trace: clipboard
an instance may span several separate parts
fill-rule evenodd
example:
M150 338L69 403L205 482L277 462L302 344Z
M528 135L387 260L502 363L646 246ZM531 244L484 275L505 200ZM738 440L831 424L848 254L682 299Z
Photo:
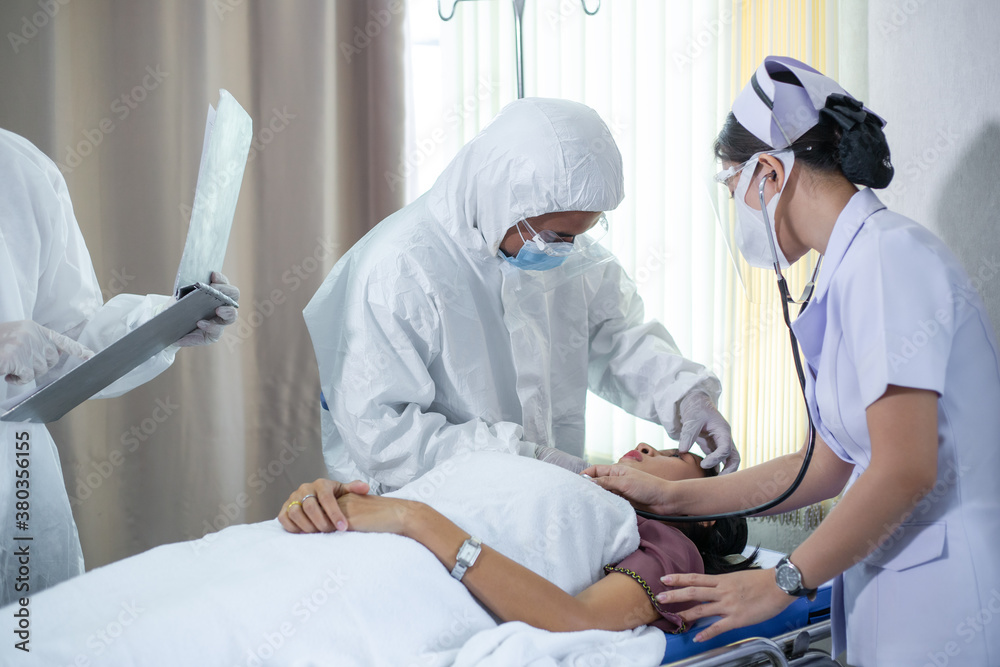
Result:
M252 122L248 114L226 90L220 90L218 109L209 107L204 143L188 232L174 287L175 302L163 311L65 374L29 394L14 397L8 401L0 421L15 422L49 423L55 421L197 328L198 320L211 318L219 306L239 307L236 302L209 285L211 272L222 267L252 137Z

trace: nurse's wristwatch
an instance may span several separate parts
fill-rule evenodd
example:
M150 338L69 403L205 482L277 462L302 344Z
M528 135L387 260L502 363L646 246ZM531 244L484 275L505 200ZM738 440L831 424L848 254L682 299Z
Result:
M790 561L788 556L784 556L777 564L775 570L775 579L779 588L787 594L794 597L805 595L810 601L814 600L817 592L815 588L810 589L803 586L801 571Z
M456 563L451 572L451 576L460 581L463 577L465 573L476 561L481 551L481 541L475 537L469 537L461 546L458 553Z

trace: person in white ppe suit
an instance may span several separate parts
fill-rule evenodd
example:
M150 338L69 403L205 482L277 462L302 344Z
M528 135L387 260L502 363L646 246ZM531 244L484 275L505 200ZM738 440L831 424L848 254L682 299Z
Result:
M378 494L396 489L452 456L470 450L490 450L537 457L578 471L583 469L585 400L588 388L635 415L659 423L687 450L698 439L709 452L706 468L725 462L731 471L739 463L727 423L714 407L721 385L703 366L685 359L662 324L644 320L643 303L621 265L585 232L606 225L600 213L616 208L624 196L622 158L606 125L591 108L569 101L533 98L512 102L474 139L464 146L427 193L378 224L339 261L303 312L317 355L326 410L322 411L324 457L331 477L340 481L363 480ZM586 255L571 256L582 245L589 245ZM316 501L307 498L304 512Z
M869 187L885 188L894 175L881 120L827 77L796 59L768 56L739 97L716 142L716 155L723 163L721 177L735 197L739 247L749 264L770 269L775 261L785 268L814 248L824 257L812 300L792 325L805 357L806 398L818 434L809 471L793 496L771 512L788 511L847 491L822 524L775 569L711 577L692 575L673 576L661 602L705 601L681 615L688 621L717 614L723 617L703 632L704 638L772 616L801 595L834 578L832 619L835 655L845 649L847 662L856 667L974 665L1000 665L1000 484L1000 353L985 307L960 262L938 238L917 223L886 209ZM798 452L711 482L661 484L614 466L591 470L599 484L659 513L708 514L743 509L758 488L796 475L804 453ZM773 255L768 240L769 225L777 244ZM768 216L761 213L761 186Z
M105 304L84 240L74 215L66 184L56 165L25 138L0 129L0 377L0 403L57 377L71 357L92 356L169 305L170 296L120 294ZM58 452L44 425L0 422L0 529L0 606L33 594L83 572L83 557L64 482ZM115 397L155 377L172 363L178 346L203 345L219 340L224 326L236 320L235 308L219 308L214 319L198 322L198 329L110 386L96 397ZM219 273L213 275L213 286L235 299L240 292ZM16 452L28 453L28 468L20 468L16 461ZM28 510L20 515L19 503L27 502ZM14 537L30 535L31 541L16 541ZM28 533L18 522L27 518Z

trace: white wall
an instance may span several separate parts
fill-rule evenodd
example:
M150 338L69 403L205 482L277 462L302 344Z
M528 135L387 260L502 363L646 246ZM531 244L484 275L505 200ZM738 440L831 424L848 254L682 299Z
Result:
M995 330L1000 331L1000 124L1000 1L990 0L869 0L869 97L863 101L889 121L886 130L897 172L891 186L880 195L887 205L929 227L958 254L985 301Z

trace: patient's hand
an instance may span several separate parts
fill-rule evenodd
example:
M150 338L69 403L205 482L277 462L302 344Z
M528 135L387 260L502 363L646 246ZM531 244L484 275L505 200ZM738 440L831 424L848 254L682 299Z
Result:
M288 499L279 513L278 520L289 533L308 533L342 531L348 530L349 520L342 511L336 500L346 494L367 494L369 489L367 483L356 481L345 484L326 479L319 479L314 482L301 485Z
M368 495L344 494L337 499L340 508L349 522L351 531L392 533L400 535L407 535L407 528L411 526L421 512L433 511L423 503L402 499Z
M669 491L671 482L628 466L615 464L616 465L595 465L585 469L582 474L588 475L597 484L603 488L623 497L638 509L658 514L670 514L669 501Z

